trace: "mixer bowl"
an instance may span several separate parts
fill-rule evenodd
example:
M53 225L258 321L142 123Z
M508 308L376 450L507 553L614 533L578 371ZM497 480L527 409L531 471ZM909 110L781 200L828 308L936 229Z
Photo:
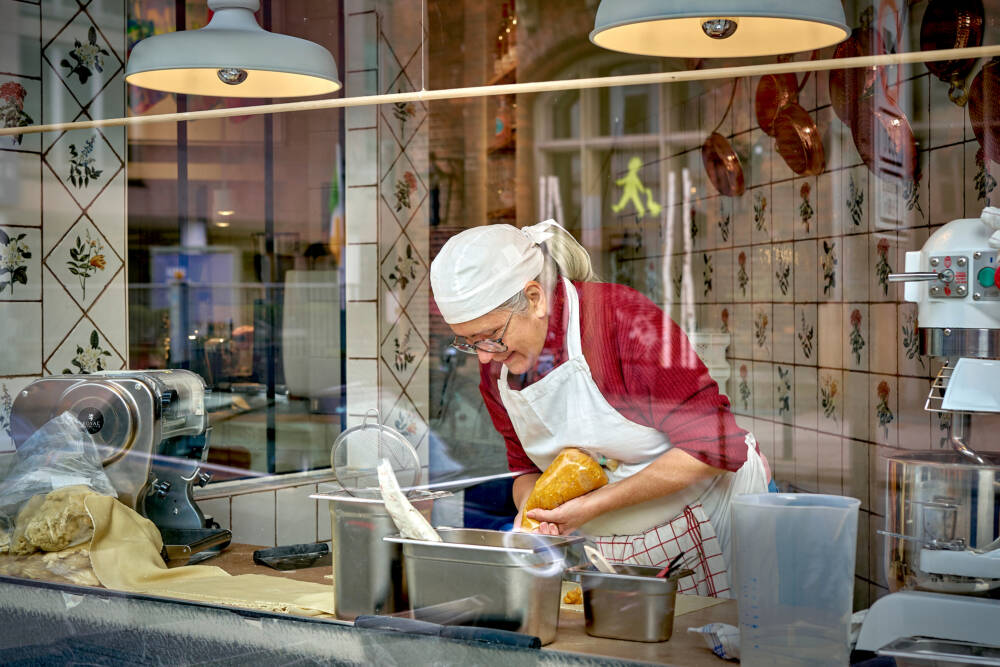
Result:
M921 570L919 560L921 547L964 544L965 548L981 548L996 540L1000 532L1000 454L981 454L985 465L972 463L958 452L942 450L915 453L888 458L888 467L885 540L887 577L890 590L915 589L947 593L978 594L995 594L1000 588L1000 579L985 579L926 573Z

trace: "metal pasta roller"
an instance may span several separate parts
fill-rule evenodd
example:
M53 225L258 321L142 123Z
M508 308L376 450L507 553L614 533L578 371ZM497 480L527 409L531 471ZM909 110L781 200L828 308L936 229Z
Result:
M18 448L49 420L65 412L75 415L92 437L103 460L104 469L122 502L151 520L159 528L164 546L164 558L171 565L197 562L220 552L231 541L231 532L209 524L193 498L193 485L205 486L211 475L201 469L208 452L209 419L205 407L205 385L198 375L186 370L150 370L105 372L86 375L58 375L38 379L20 392L11 408L12 439Z

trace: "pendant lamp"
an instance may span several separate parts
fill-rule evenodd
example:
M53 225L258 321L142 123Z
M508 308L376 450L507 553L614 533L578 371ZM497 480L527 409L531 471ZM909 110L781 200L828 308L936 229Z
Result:
M327 49L313 42L262 30L253 14L260 8L259 0L208 0L208 6L214 13L209 24L198 30L180 31L149 37L137 43L130 54L126 67L126 82L136 86L170 92L225 97L245 97L268 98L310 96L332 93L342 87L334 58Z
M589 36L593 43L607 49L635 54L668 57L713 58L759 56L812 50L838 43L847 37L849 32L840 0L602 0L596 14L595 27Z

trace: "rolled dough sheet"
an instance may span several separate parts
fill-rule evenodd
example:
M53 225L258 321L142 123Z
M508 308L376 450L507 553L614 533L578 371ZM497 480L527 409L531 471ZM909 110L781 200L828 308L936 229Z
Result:
M168 569L160 556L162 540L154 524L113 498L101 496L91 496L86 499L86 508L94 523L94 536L91 543L90 556L95 573L103 586L111 589L256 609L284 612L310 616L334 615L333 586L260 575L230 575L217 566L195 565Z

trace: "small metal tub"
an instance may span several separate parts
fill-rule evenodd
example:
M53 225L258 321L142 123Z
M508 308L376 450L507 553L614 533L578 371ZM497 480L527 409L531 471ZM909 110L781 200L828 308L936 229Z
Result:
M438 528L442 542L411 540L396 536L386 537L385 541L401 544L410 604L417 618L421 618L421 609L450 609L451 617L446 621L457 624L485 626L537 636L544 645L555 641L561 594L561 583L566 566L567 549L573 544L582 541L583 537L567 537L473 529Z
M567 578L580 582L583 592L586 633L593 636L633 641L659 642L668 640L672 636L677 580L692 573L689 569L676 572L669 578L656 578L662 567L615 564L616 573L611 574L599 572L590 566L578 566L567 571Z

